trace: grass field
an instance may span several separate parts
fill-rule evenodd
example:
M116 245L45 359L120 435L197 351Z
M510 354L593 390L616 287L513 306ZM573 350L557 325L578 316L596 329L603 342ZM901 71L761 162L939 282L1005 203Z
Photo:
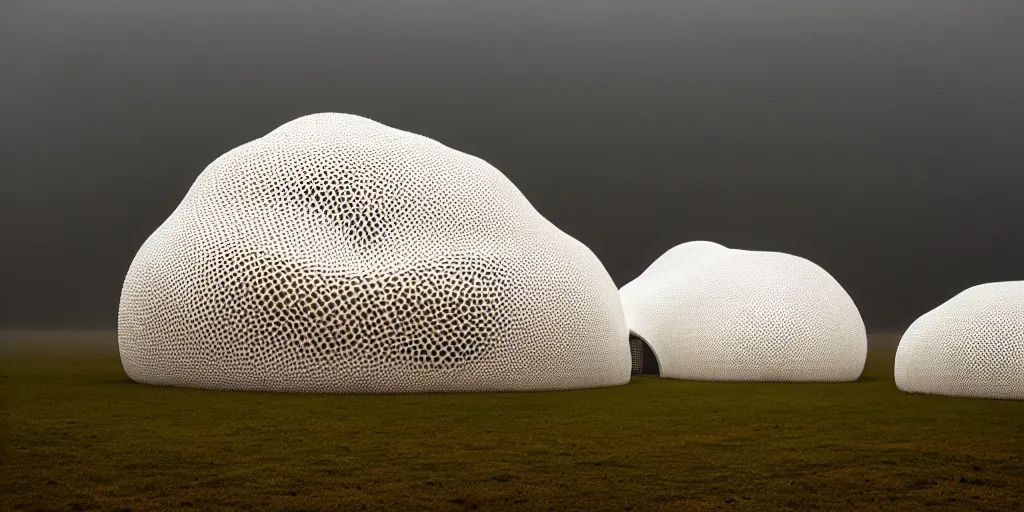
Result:
M179 509L388 510L624 510L907 509L934 508L989 510L1024 510L1024 402L953 398L900 393L891 381L895 336L874 336L864 377L853 384L704 383L641 377L626 386L581 391L514 394L371 396L284 395L163 388L135 384L124 376L113 344L5 346L0 384L3 418L0 460L0 510L175 510Z

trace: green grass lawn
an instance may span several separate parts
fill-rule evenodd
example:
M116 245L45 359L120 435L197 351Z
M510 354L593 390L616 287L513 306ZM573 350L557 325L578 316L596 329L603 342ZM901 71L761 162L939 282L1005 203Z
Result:
M417 509L636 510L893 509L940 508L990 510L1024 509L1024 402L956 398L903 394L894 387L892 376L895 336L875 336L864 376L858 382L834 384L712 383L640 377L627 386L579 391L509 394L338 396L228 392L151 387L127 380L113 345L80 347L7 349L1 354L0 397L3 417L0 460L0 510L109 510L246 509L307 510Z

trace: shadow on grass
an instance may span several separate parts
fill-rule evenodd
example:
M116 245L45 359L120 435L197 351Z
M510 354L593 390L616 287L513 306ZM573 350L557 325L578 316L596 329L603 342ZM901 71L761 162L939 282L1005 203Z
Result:
M99 380L97 383L101 384L119 386L127 385L140 386L144 385L131 380L128 376L123 376L121 377L117 377Z
M826 510L916 510L925 506L1023 511L1024 465L1018 454L1024 423L1024 403L899 393L892 380L894 348L871 348L865 372L857 381L839 383L700 382L634 375L629 385L580 390L527 393L488 393L350 396L177 388L136 383L127 376L114 353L50 351L46 357L0 358L10 376L0 379L0 510L158 510L441 510L479 508L483 510L719 510L821 509Z

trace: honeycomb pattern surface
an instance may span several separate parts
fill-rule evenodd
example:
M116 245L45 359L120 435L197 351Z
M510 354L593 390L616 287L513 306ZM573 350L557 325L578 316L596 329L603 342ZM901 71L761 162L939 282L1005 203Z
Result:
M983 284L969 288L916 320L903 335L898 346L894 368L894 376L897 387L906 392L947 395L952 396L1024 400L1024 280Z
M123 285L118 320L119 348L124 369L132 380L149 384L203 388L295 392L357 393L524 391L610 386L629 383L631 363L628 336L617 289L603 265L588 248L544 219L502 173L482 160L423 137L354 115L327 113L304 116L219 157L203 171L169 218L146 240L132 262Z
M728 381L854 381L861 375L866 360L867 340L864 323L854 302L836 280L822 268L806 259L783 253L729 249L713 242L695 241L676 246L657 259L640 276L620 289L628 327L644 338L657 356L662 377L695 380Z
M629 340L632 360L632 374L638 374L643 372L643 351L641 343L643 343L638 339L631 336Z

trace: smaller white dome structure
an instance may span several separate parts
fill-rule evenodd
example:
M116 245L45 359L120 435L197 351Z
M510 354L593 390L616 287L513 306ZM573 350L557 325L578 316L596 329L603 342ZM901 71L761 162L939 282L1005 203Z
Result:
M907 392L983 398L1024 399L1024 280L983 284L969 288L916 320L903 335L897 350L894 368L895 383L900 390Z
M657 259L638 277L620 289L626 321L632 335L646 342L655 355L662 378L723 381L852 381L858 379L864 369L867 347L865 326L854 302L838 282L821 267L803 258L783 253L729 249L713 242L695 241L676 246Z

